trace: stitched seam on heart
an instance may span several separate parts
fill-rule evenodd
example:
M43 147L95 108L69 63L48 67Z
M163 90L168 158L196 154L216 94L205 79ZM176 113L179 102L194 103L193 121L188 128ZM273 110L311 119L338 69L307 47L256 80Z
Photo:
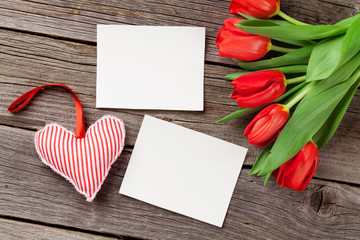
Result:
M85 137L86 137L89 131L99 122L107 118L111 118L120 123L120 129L123 134L122 133L122 138L120 143L121 147L118 152L116 152L115 158L110 162L108 170L106 170L102 183L101 181L94 191L92 197L89 197L87 193L83 191L81 191L71 178L65 175L57 169L51 164L46 161L42 156L40 150L37 145L38 135L47 128L51 127L52 126L57 126L75 137L75 134L71 131L68 130L64 127L56 123L52 123L45 125L45 127L37 131L34 138L35 147L40 159L45 165L50 167L54 172L62 176L63 177L73 185L78 192L86 197L86 201L91 202L96 196L102 185L106 179L111 169L112 164L115 162L122 152L125 145L125 139L126 133L124 124L122 120L113 116L109 115L105 115L100 119L98 119L95 123L90 126L86 132Z

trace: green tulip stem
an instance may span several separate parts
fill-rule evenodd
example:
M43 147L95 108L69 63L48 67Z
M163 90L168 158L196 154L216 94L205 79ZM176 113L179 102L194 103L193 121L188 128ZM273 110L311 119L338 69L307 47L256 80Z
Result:
M279 52L284 53L289 53L294 51L298 49L291 48L287 48L273 45L271 45L270 50Z
M289 16L280 10L279 10L277 14L279 16L291 23L295 24L296 25L309 25L309 24L299 21Z
M293 98L288 101L289 102L283 105L289 110L301 100L312 88L316 83L317 82L311 82L300 90Z
M295 78L287 79L286 82L287 85L299 83L304 82L306 79L306 75L298 77Z

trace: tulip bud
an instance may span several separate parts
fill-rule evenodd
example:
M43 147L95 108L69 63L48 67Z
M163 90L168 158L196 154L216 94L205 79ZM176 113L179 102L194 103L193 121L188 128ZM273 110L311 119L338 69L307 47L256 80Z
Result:
M255 116L255 117L249 124L246 128L244 134L249 140L249 144L253 144L258 147L264 147L274 142L289 119L289 111L284 105L278 104L272 104L265 108Z
M274 16L279 12L280 6L280 0L232 0L232 1L229 8L230 13L237 14L239 12L256 17L257 18L270 18Z
M285 92L286 88L286 78L282 72L275 70L264 70L243 75L235 79L232 83L234 90L230 97L237 100L237 103L240 108L245 107L249 108L254 107L268 103L278 98Z
M271 45L270 39L266 37L253 35L242 31L234 25L240 21L243 21L243 19L235 18L231 18L224 21L224 26L219 31L216 40L216 45L219 49L219 56L233 58L241 60L250 61L259 59L265 56L270 49Z
M310 141L301 149L299 153L292 158L286 162L271 174L276 178L278 185L299 191L304 190L314 175L316 171L318 164L319 157L319 153L318 149L316 145L313 141Z

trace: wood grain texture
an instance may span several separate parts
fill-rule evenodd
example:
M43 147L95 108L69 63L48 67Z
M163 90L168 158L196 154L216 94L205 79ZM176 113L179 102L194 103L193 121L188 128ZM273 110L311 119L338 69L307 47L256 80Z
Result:
M67 85L77 93L83 103L87 127L106 114L111 114L124 120L127 131L126 145L133 146L135 142L144 114L155 116L236 144L251 148L245 161L247 165L252 164L260 152L259 148L248 145L247 140L243 135L243 131L250 120L251 116L222 124L214 123L219 119L237 109L236 102L228 98L232 90L230 83L222 76L238 70L234 68L205 64L205 112L153 111L125 110L114 109L110 110L95 108L96 56L96 47L82 44L2 30L0 34L0 62L2 66L0 70L0 124L33 129L39 129L46 123L56 122L63 125L70 130L74 130L75 122L74 104L71 96L65 90L50 88L40 93L25 109L18 113L12 114L6 111L7 106L19 96L34 87L49 83L59 82ZM321 160L316 176L322 178L354 183L360 183L359 169L360 165L358 158L360 142L359 126L352 123L360 121L359 94L358 92L335 136L321 152Z
M278 186L272 178L266 188L260 178L248 175L249 169L243 169L237 183L224 224L223 228L218 228L119 194L119 190L131 152L128 148L114 164L102 188L93 203L86 202L83 196L77 193L72 185L41 163L35 150L32 146L34 131L4 126L0 126L0 176L0 215L11 216L88 230L95 230L99 232L150 239L293 239L357 239L360 234L360 189L356 187L314 179L303 192L285 190Z
M46 239L53 240L53 239L60 240L110 240L121 239L119 238L115 238L99 236L85 233L77 232L61 229L45 226L35 224L4 219L0 219L0 239L7 240L17 240L21 239L32 240Z
M173 0L169 1L153 0L117 0L113 1L93 0L89 1L67 0L0 0L0 27L8 28L65 38L96 43L96 24L120 24L143 25L201 26L207 28L206 55L206 61L235 65L228 59L218 57L216 47L214 43L218 30L226 18L233 17L228 10L230 1L217 0L209 1L203 0L191 1ZM281 7L283 11L301 20L315 24L331 24L353 15L359 11L360 1L356 0L310 0L305 2L301 0L281 0Z

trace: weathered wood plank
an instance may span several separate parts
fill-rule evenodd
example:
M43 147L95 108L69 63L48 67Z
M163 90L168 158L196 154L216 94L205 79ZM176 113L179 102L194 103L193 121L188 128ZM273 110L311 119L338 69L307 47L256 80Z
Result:
M230 1L219 0L215 1L188 1L174 0L170 1L148 0L105 1L99 0L88 1L66 0L34 0L30 1L18 0L1 0L0 5L0 27L20 30L95 43L96 39L96 24L168 25L203 26L207 28L206 61L210 61L235 65L228 59L218 57L216 48L214 44L217 32L226 18L234 16L228 12ZM283 11L301 20L315 24L331 24L353 15L359 11L360 2L356 0L317 0L313 1L291 0L281 0Z
M6 111L7 106L17 97L34 87L47 83L60 82L69 86L79 95L84 107L86 122L89 125L105 114L112 114L123 119L126 125L127 131L126 145L133 146L144 114L148 114L171 121L190 128L250 148L245 164L252 164L259 153L260 149L249 146L243 134L244 129L251 117L240 119L224 124L214 124L217 120L237 109L236 103L228 97L231 92L231 85L222 77L238 69L206 64L205 69L205 112L152 111L95 109L96 54L96 47L87 45L11 32L2 30L0 34L0 103L0 124L35 129L41 128L45 123L56 122L63 125L70 130L74 130L75 122L74 104L70 95L61 89L49 89L39 94L25 110L15 114L11 114ZM316 176L321 178L356 183L360 183L359 169L360 165L358 158L360 142L359 126L353 123L360 122L359 94L358 92L338 131L333 139L321 152L321 160Z
M51 227L44 226L35 224L5 219L0 219L0 239L13 240L25 239L28 240L49 239L58 240L66 240L70 239L75 240L114 240L120 238L115 238L99 236L86 233L72 231Z
M281 189L272 178L267 187L263 187L261 178L248 175L249 170L243 169L237 183L224 224L224 228L218 228L162 209L122 195L118 193L130 155L131 150L127 149L113 166L110 173L97 197L93 203L88 203L68 182L41 163L32 144L34 131L4 126L0 126L0 194L0 215L11 216L67 226L106 233L150 239L284 239L357 239L360 234L360 189L356 187L314 179L303 192L298 192Z

